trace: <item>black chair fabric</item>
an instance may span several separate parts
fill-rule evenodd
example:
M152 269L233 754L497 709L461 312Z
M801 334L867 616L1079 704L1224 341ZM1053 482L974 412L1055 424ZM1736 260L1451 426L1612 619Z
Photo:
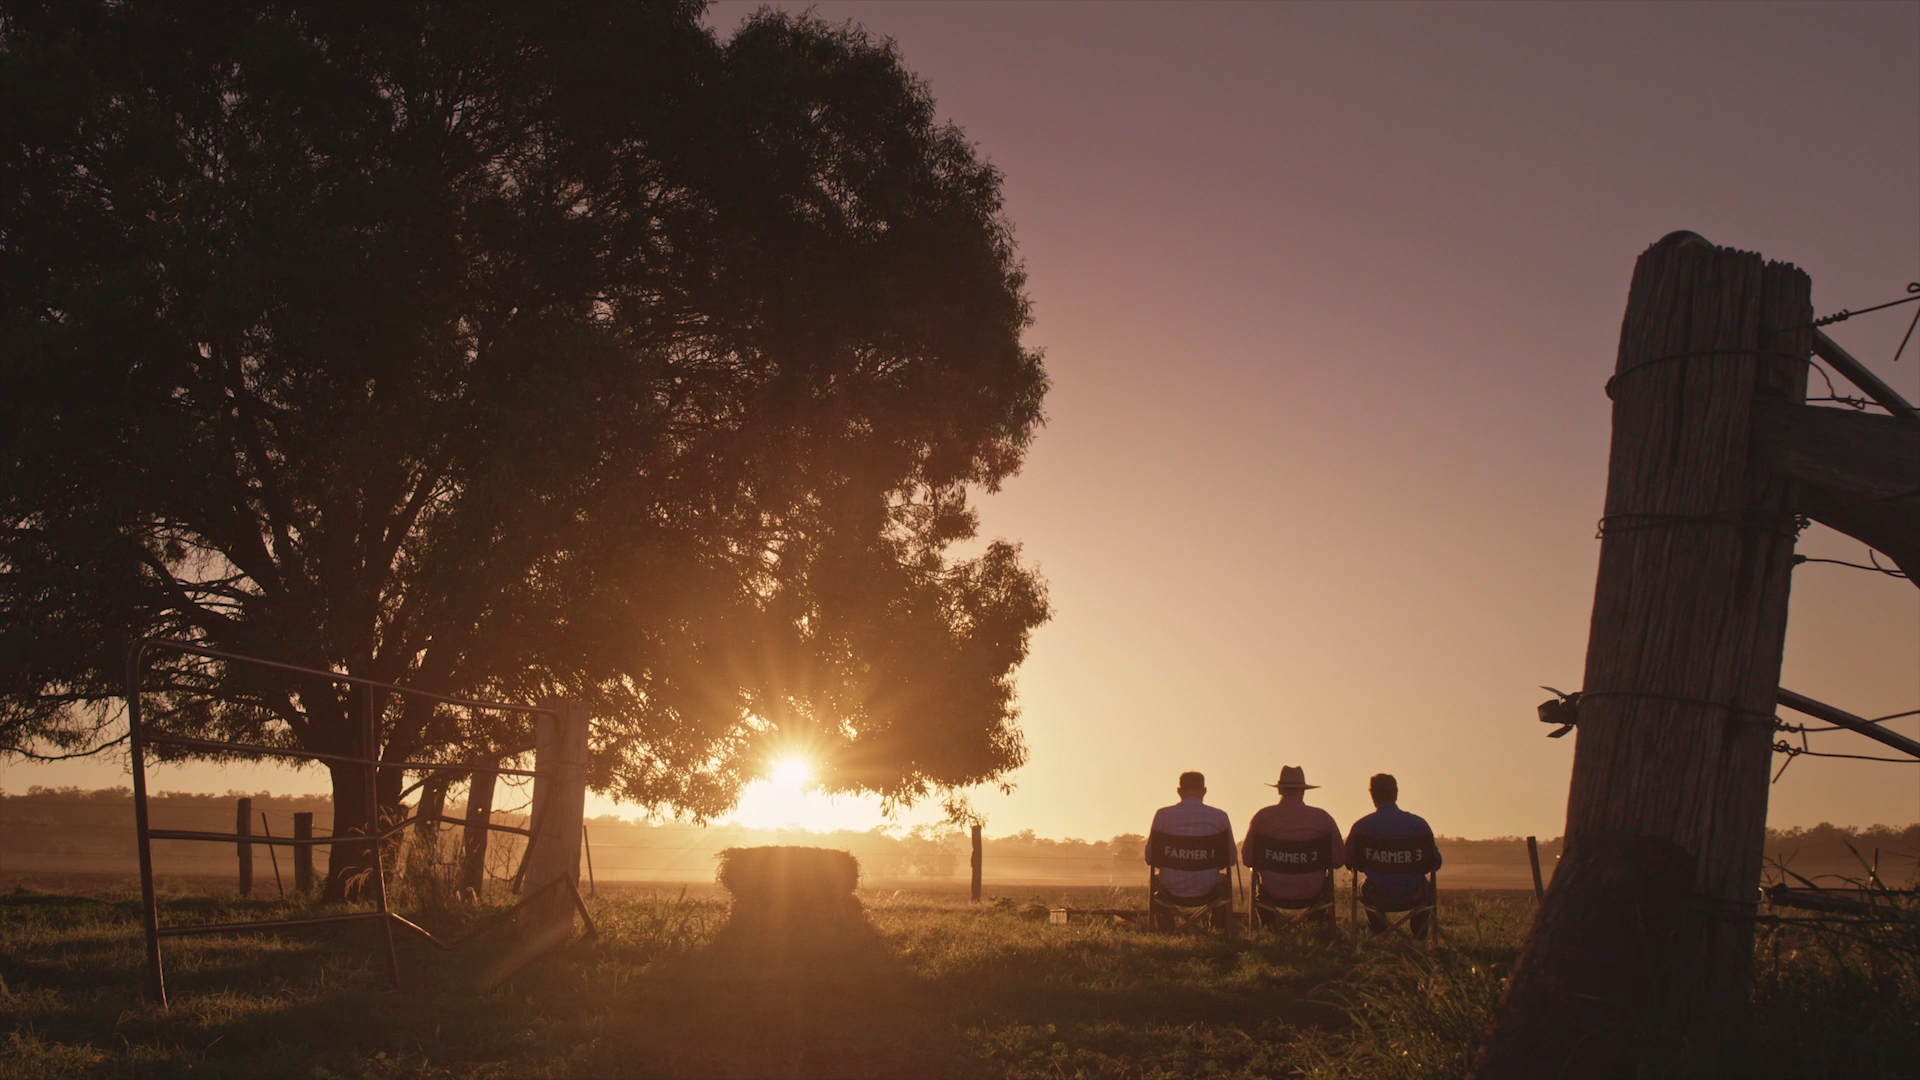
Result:
M1439 860L1437 849L1432 836L1388 840L1355 834L1348 843L1348 862L1354 869L1367 874L1428 874L1437 869Z
M1249 837L1245 846L1246 862L1250 869L1280 874L1324 874L1333 871L1332 838L1327 835L1305 840L1283 840L1255 834Z
M1225 870L1234 864L1232 832L1223 832L1209 836L1179 836L1153 831L1148 838L1147 861L1153 868L1190 871Z

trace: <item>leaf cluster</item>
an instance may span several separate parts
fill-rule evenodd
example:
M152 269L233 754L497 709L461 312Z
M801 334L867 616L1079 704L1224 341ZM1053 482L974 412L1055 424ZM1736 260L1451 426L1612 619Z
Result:
M595 785L647 806L717 813L768 752L812 752L828 785L911 799L1000 776L1023 760L1010 679L1047 607L1042 583L1006 543L966 560L951 555L977 528L967 497L1009 477L1043 418L1041 357L1020 343L1029 308L994 172L884 42L810 18L762 11L724 43L699 24L701 5L676 2L518 4L50 3L0 2L0 383L0 735L11 752L82 751L108 738L128 642L152 634L461 696L522 701L567 694L592 708ZM358 724L340 686L183 657L158 661L147 686L160 722L202 734L352 751ZM403 700L385 706L382 753L451 758L525 743L524 720Z

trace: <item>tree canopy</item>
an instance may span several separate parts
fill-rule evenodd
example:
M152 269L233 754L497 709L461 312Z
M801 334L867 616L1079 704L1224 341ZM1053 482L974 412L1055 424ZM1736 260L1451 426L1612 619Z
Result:
M1010 543L978 544L969 498L1012 475L1043 418L1044 368L1020 338L1030 312L995 173L886 43L853 28L763 10L724 42L701 25L699 3L430 4L4 2L0 4L0 656L0 741L15 755L84 751L112 740L126 647L150 634L447 693L519 701L570 695L592 710L593 786L643 806L704 816L724 811L767 754L804 748L827 786L908 801L1001 777L1024 760L1011 679L1047 609L1042 582ZM349 700L338 689L182 656L158 660L148 687L163 725L322 751L354 746ZM412 704L386 714L382 752L391 761L518 744L514 719Z

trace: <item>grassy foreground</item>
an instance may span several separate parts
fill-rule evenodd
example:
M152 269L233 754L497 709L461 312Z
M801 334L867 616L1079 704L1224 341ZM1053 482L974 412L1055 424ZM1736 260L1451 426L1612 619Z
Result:
M129 900L12 892L0 901L0 1076L544 1077L548 1076L1447 1077L1464 1075L1533 911L1531 897L1447 895L1447 944L1428 950L1261 934L1160 936L1113 924L1050 925L1013 900L976 907L918 897L867 895L865 920L802 933L729 925L723 901L634 893L591 900L602 935L526 959L504 929L453 955L402 942L407 992L386 994L371 929L168 940L170 1009L143 1004L137 907ZM1710 1042L1677 1040L1649 1074L1684 1076L1920 1076L1920 971L1911 958L1830 936L1762 939L1760 989L1750 1014L1729 1019ZM281 915L281 905L181 896L167 904L171 920L210 921ZM457 930L461 917L448 914L433 929Z

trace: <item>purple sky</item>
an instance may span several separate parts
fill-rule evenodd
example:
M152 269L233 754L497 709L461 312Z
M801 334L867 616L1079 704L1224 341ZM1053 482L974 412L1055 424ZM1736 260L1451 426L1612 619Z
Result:
M1533 714L1544 683L1573 689L1582 673L1609 428L1605 393L1633 261L1648 243L1678 227L1805 267L1820 311L1896 298L1920 273L1920 5L1638 6L918 4L821 2L815 13L892 37L951 118L1002 171L1055 388L1027 470L983 508L987 534L1021 540L1050 580L1057 609L1019 679L1032 755L1013 798L983 798L993 828L1098 836L1141 829L1183 767L1206 770L1215 800L1244 822L1284 763L1303 765L1338 818L1358 816L1370 772L1397 772L1407 804L1448 834L1560 833L1573 740L1548 741ZM1828 566L1798 570L1785 684L1872 716L1920 706L1920 590L1893 580ZM1774 787L1775 824L1906 822L1920 816L1920 766L1807 760ZM1896 314L1851 321L1833 332L1908 393L1920 395L1920 355L1888 365L1907 318ZM1801 549L1858 558L1861 545L1818 528ZM720 4L711 22L728 32L754 5ZM1872 752L1875 745L1843 733L1833 748Z
M986 536L1019 540L1048 577L1057 611L1019 677L1031 754L1014 795L981 797L991 831L1103 837L1144 828L1185 767L1207 771L1215 801L1243 825L1284 763L1301 765L1342 824L1365 811L1368 774L1398 773L1405 803L1446 835L1559 834L1573 739L1549 741L1532 714L1544 683L1574 689L1583 667L1609 427L1605 394L1633 259L1650 242L1679 227L1806 268L1820 312L1896 299L1920 273L1920 4L1554 6L971 3L814 3L816 14L892 37L951 118L1002 171L1054 389L1044 430L1021 477L982 505ZM1783 684L1869 716L1920 707L1920 590L1837 566L1798 569ZM1804 759L1773 790L1774 825L1908 823L1920 816L1920 766ZM1889 364L1912 308L1840 324L1832 333L1912 398L1920 399L1920 354ZM742 818L870 827L872 807L846 802L831 812L756 792ZM313 787L276 776L195 767L160 785L200 790ZM11 767L0 783L116 783L110 766ZM1858 560L1862 546L1816 526L1801 551ZM757 5L722 2L710 20L724 35ZM1824 736L1835 750L1874 753L1876 745L1844 733Z

